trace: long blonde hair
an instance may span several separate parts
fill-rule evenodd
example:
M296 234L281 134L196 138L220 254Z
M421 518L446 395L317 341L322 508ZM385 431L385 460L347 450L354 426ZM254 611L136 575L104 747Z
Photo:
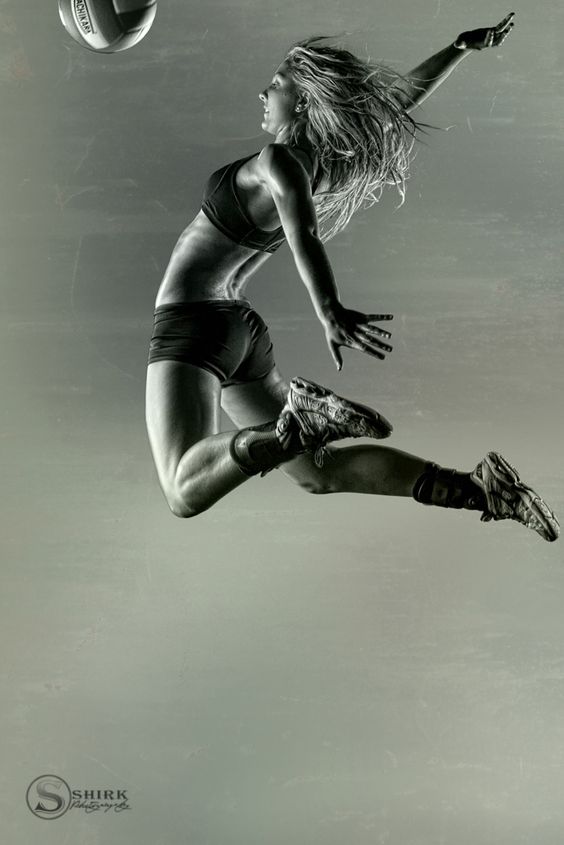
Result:
M314 201L323 241L328 240L344 228L355 211L362 207L368 207L379 200L385 185L395 185L403 203L411 153L419 125L407 114L391 91L392 84L403 77L386 66L361 59L344 49L327 44L329 37L317 36L301 41L290 48L284 61L299 92L307 101L306 120L296 119L290 126L289 143L297 143L302 132L318 154L325 190L315 195Z

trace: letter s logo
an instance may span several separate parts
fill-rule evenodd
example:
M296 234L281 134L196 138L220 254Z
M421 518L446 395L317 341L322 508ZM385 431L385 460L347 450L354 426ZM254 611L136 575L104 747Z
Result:
M42 798L54 801L56 806L52 807L46 806L41 802L38 803L36 809L48 813L56 813L64 805L64 801L60 794L61 783L45 779L37 785L36 790L37 794ZM51 787L60 791L56 792L51 792L48 787Z
M71 804L71 793L68 784L61 778L55 775L43 775L33 781L28 788L26 795L26 801L31 812L39 818L50 819L58 818L64 814Z

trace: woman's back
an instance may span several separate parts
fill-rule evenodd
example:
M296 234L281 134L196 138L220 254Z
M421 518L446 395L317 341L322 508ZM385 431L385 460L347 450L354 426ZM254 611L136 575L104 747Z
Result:
M223 166L211 175L205 185L202 209L180 236L174 249L157 296L157 305L211 298L241 298L244 286L252 274L284 241L284 235L272 196L264 180L263 166L258 163L259 152ZM289 148L304 167L310 179L313 174L314 161L304 148ZM312 190L317 188L320 180L318 173L313 181Z

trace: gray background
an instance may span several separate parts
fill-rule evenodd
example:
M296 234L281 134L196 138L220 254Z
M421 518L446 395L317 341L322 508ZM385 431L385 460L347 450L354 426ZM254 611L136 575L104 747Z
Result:
M326 845L561 844L564 839L564 649L562 542L550 545L515 524L481 524L477 515L424 508L409 500L307 496L276 473L245 485L197 520L179 521L170 514L157 483L144 427L144 369L155 293L176 237L198 209L208 172L263 145L259 94L289 43L308 34L348 32L347 45L407 71L465 29L495 24L511 8L461 0L285 2L161 0L153 29L142 43L125 54L98 56L75 45L60 26L55 2L2 0L0 7L1 334L2 562L1 620L2 836L7 843L194 845L319 843ZM271 327L279 366L286 375L301 374L382 409L393 422L396 446L468 470L490 449L499 449L562 515L563 511L562 419L564 10L556 0L517 5L517 26L503 48L469 56L419 115L447 131L433 131L419 147L403 208L391 192L328 246L345 305L394 313L394 352L384 363L346 351L343 373L337 373L286 246L274 256L256 278L249 295ZM73 810L54 822L37 820L25 806L25 790L35 777L53 771L75 788L127 788L132 809L117 815Z

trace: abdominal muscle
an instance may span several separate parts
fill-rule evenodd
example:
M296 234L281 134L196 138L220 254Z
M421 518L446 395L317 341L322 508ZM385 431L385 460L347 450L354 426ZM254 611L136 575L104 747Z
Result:
M181 234L175 246L157 294L155 306L210 299L244 299L244 291L248 280L258 265L269 257L269 253L259 253L260 259L251 262L248 260L258 255L256 250L237 244L229 239L212 224L201 210L194 219Z

